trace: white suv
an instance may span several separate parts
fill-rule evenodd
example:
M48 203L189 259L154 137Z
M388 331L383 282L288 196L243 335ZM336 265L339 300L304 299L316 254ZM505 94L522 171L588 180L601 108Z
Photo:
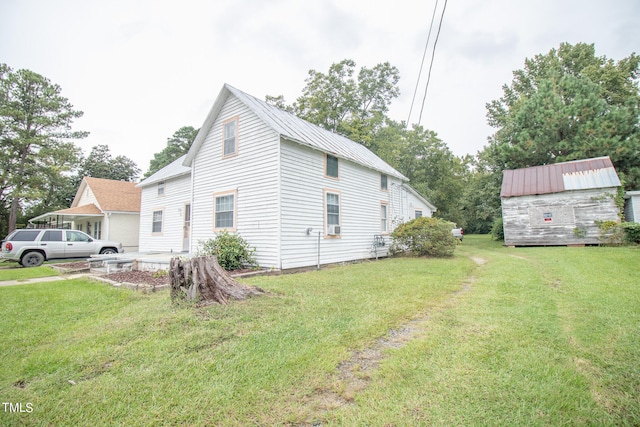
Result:
M10 233L0 246L0 259L6 259L16 261L25 267L39 266L46 260L55 259L88 257L95 254L111 254L123 252L121 243L94 239L85 233L75 230L49 229L20 229Z

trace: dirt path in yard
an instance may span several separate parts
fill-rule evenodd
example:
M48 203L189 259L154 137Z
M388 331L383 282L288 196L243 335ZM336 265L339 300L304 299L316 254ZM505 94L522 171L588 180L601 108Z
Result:
M428 331L430 321L434 314L442 312L455 305L460 295L471 290L476 277L472 275L464 281L459 289L453 293L442 303L430 309L426 314L407 323L396 329L390 330L387 335L379 339L369 348L354 352L350 358L337 366L336 379L340 387L341 391L337 392L333 390L322 390L309 397L305 404L313 414L320 415L329 411L351 404L356 394L366 388L371 380L370 375L380 364L385 357L385 350L393 348L399 348ZM478 266L484 265L487 260L477 257L470 257ZM314 426L322 424L311 424Z

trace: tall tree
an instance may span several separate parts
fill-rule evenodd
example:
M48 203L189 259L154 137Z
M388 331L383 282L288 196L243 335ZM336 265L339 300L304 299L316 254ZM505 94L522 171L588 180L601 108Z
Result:
M457 223L464 227L464 218L460 210L464 186L464 180L467 169L462 159L456 157L434 131L428 130L415 124L412 129L406 129L404 124L388 120L387 125L376 134L372 142L372 148L380 157L410 179L411 185L435 205L438 209L435 215Z
M98 145L93 147L90 153L83 161L79 170L77 179L78 183L86 176L90 177L126 181L135 181L140 174L140 170L137 166L134 161L121 154L113 158L107 145Z
M607 155L611 158L618 172L626 182L628 188L637 188L640 184L640 93L638 85L640 57L634 53L618 61L596 56L594 45L581 43L574 45L563 43L559 48L527 60L523 69L515 71L513 82L503 87L504 93L502 97L487 104L487 115L489 124L497 129L486 150L496 172L506 168L518 168Z
M0 64L0 167L2 178L0 200L9 203L8 231L15 229L19 212L24 198L37 199L45 194L52 176L58 177L62 174L70 171L75 165L76 159L72 156L65 158L59 156L70 151L78 152L73 144L67 145L70 140L86 137L89 133L71 130L72 122L83 115L82 111L74 110L68 99L61 96L61 88L43 76L28 70L13 71L7 64Z
M291 107L286 107L283 97L268 96L267 101L282 108L289 110L297 116L328 130L339 133L357 142L367 145L371 143L373 133L383 125L391 102L399 93L398 83L400 78L398 69L387 62L375 65L372 69L363 67L356 73L356 63L352 60L347 59L331 65L327 74L313 70L309 71L302 94Z
M149 170L145 173L144 178L148 177L182 156L188 152L198 132L198 130L190 126L184 126L177 130L172 137L168 138L166 146L162 151L154 154L154 158L150 162Z

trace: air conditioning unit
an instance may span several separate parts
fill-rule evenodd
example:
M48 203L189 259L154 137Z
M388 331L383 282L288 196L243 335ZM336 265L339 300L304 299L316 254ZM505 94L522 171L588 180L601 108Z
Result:
M341 227L338 225L328 225L327 234L330 235L340 235L341 233Z

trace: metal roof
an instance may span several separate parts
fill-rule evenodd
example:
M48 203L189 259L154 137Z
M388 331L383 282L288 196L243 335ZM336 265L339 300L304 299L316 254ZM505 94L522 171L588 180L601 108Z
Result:
M188 174L191 172L191 167L182 165L187 155L183 155L168 165L153 174L149 177L138 184L137 187L143 187L167 180L168 179Z
M616 187L621 184L609 156L597 158L573 161L513 170L504 170L501 192L501 197L508 197L554 193L571 190L581 190L586 189Z
M227 97L231 94L242 102L265 123L285 139L353 162L375 170L398 178L408 182L407 178L364 146L336 133L331 132L243 92L225 83L192 146L184 163L186 165L191 163L209 131Z

